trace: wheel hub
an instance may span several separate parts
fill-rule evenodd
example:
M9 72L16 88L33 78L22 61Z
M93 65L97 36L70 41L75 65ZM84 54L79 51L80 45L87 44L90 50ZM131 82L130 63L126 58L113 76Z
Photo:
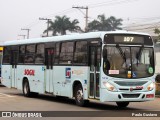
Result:
M83 94L82 90L78 90L77 93L77 99L79 103L83 98Z
M27 94L28 90L27 84L25 84L24 87L24 93Z

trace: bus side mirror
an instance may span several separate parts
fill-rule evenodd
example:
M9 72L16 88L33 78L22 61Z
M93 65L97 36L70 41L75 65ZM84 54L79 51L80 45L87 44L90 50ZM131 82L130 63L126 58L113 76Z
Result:
M107 58L107 49L104 48L103 51L103 58Z

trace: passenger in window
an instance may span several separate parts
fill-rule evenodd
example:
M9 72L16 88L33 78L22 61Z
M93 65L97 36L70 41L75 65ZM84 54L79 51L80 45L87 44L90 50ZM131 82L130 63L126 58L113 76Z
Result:
M37 56L36 54L35 63L43 63L43 58L45 58L41 55L43 54L38 54Z
M31 56L26 56L25 59L25 63L33 63L33 57Z

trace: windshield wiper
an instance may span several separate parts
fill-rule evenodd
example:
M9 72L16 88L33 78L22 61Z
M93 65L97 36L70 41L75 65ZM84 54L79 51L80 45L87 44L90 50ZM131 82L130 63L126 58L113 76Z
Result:
M120 46L117 44L116 47L119 51L121 56L124 60L126 63L126 57Z
M140 48L138 53L136 54L137 64L138 66L138 62L139 60L141 55L144 48L144 46L143 44Z
M136 55L137 60L139 60L141 55L144 48L144 46L143 44L140 48L138 54L137 52L137 57Z

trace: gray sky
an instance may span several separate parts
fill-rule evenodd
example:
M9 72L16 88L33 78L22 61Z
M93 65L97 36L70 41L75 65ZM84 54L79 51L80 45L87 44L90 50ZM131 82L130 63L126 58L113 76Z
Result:
M105 14L107 18L108 17L112 15L116 17L117 18L121 18L125 21L123 21L123 26L128 26L146 24L152 27L155 26L160 26L160 12L159 14L160 8L160 0L0 0L0 42L9 40L22 39L22 37L18 37L18 35L25 34L26 34L26 31L21 31L21 28L29 28L31 29L30 34L30 38L35 38L40 36L46 28L46 21L40 21L39 18L40 17L50 18L54 20L55 15L61 15L59 16L65 15L71 18L71 20L76 19L78 19L80 23L79 25L83 28L84 28L85 21L84 16L79 10L75 9L72 8L73 4L75 6L88 6L89 8L89 21L96 19L97 15L101 14ZM152 33L150 28L142 31ZM143 28L148 27L147 25ZM81 11L85 12L85 10Z

